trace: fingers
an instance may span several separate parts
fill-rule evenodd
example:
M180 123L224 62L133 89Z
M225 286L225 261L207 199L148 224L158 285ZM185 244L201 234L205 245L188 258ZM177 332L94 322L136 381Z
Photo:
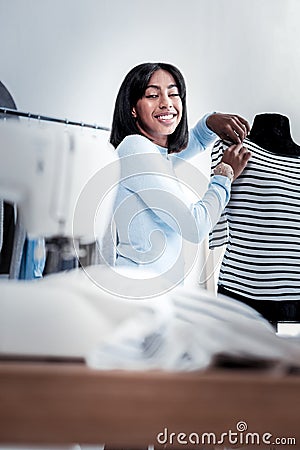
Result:
M242 153L244 148L241 142L240 144L236 144L232 145L226 149L225 148L223 157L225 156L229 157L233 156L236 157L241 153Z
M250 133L250 129L251 129L250 125L248 121L242 117L238 115L236 115L236 116L241 123L245 126L247 135Z
M242 160L246 163L247 163L251 156L251 152L248 150L244 148L243 147L243 151L241 157L242 155Z
M250 130L250 126L246 120L238 116L230 116L228 119L228 123L224 126L226 126L226 133L229 139L233 142L238 143L236 144L242 143L245 138L247 137L248 133Z
M239 144L242 143L245 138L248 134L250 130L250 126L247 120L240 116L232 114L214 113L207 118L207 123L208 127L214 131L221 139Z
M244 159L248 160L250 158L251 154L251 153L247 148L242 145L244 144L236 144L232 145L225 150L224 153L223 157L232 158L237 159L235 158L239 158L240 160Z
M251 156L251 152L245 147L241 144L233 145L227 148L224 152L222 159L222 161L228 164L233 168L234 174L234 180L240 175L246 166Z

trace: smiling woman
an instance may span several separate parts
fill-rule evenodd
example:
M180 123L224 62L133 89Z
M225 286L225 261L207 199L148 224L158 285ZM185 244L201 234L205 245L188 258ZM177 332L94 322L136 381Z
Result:
M250 156L249 151L243 148L242 143L249 131L249 123L238 115L215 113L205 115L189 132L187 123L186 88L184 79L180 71L169 63L144 63L133 68L126 76L121 86L116 100L110 141L117 149L121 163L121 175L114 213L117 232L116 261L117 266L132 266L138 269L151 269L152 273L170 280L173 286L182 283L190 268L184 266L183 247L185 241L198 244L204 239L217 221L229 199L231 182L242 172ZM190 180L180 180L175 172L175 167L204 149L216 139L217 135L231 139L235 144L229 147L218 166L203 198L198 197L196 202L192 203L184 192L183 185L193 191L197 190ZM189 166L186 170L199 185L201 178L200 172L193 177L193 167Z
M143 96L132 109L132 114L136 121L138 127L142 133L156 144L167 148L168 135L172 134L176 129L182 118L182 103L178 88L172 75L165 70L159 69L151 77L149 83Z

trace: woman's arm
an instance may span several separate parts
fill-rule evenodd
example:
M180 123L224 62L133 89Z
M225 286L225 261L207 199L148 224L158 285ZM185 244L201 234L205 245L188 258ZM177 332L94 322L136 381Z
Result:
M227 176L217 175L213 177L204 196L201 199L199 171L187 162L183 162L189 165L188 170L183 171L184 177L179 180L170 161L161 155L157 147L144 137L135 135L127 137L119 146L119 154L121 162L121 183L127 190L129 194L118 213L129 223L138 212L135 208L135 195L139 197L145 205L145 208L150 208L159 218L175 231L180 233L182 237L192 242L201 242L208 234L211 229L216 223L229 199L231 182ZM192 203L186 193L186 188L198 197L198 201Z

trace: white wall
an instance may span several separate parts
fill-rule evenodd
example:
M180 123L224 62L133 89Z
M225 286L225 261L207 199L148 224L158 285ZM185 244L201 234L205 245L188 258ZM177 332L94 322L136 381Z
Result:
M114 99L118 88L126 72L133 66L141 62L162 60L174 63L184 72L188 86L190 119L191 125L202 114L211 110L237 112L245 116L251 122L256 112L282 112L290 117L294 139L300 142L299 80L300 76L300 34L298 21L300 16L300 0L188 0L184 2L177 0L153 0L149 1L137 0L0 0L1 57L0 78L12 93L20 109L35 112L110 125Z

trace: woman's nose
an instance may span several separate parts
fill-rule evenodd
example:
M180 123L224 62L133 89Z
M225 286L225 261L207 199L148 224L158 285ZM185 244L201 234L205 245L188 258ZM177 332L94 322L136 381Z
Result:
M162 94L160 98L160 108L167 108L171 106L172 106L172 101L168 94L166 93L167 94Z

